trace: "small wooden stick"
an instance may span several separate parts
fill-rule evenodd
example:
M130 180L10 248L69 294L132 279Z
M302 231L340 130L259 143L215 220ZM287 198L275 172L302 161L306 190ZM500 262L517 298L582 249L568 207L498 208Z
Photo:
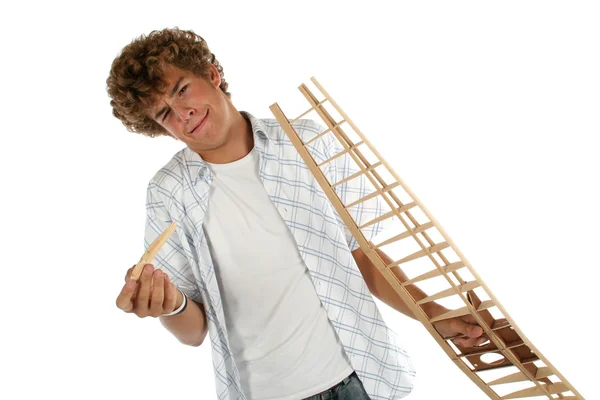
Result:
M141 274L145 265L151 263L160 250L163 245L164 245L175 230L176 226L176 222L174 222L164 231L163 231L148 248L141 258L139 262L134 267L130 278L137 281Z

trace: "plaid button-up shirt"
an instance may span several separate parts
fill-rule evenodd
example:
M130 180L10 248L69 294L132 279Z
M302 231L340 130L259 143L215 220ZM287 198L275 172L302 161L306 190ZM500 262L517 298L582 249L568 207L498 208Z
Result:
M266 191L292 233L314 284L315 289L352 364L371 398L386 400L404 397L411 391L415 374L409 355L403 350L395 333L386 326L351 253L359 246L327 198L304 162L275 119L258 119L243 111L252 126L255 150L260 154L259 174ZM230 348L221 297L209 248L202 226L206 215L212 178L211 171L199 155L186 147L177 153L149 182L147 194L147 219L145 233L146 247L175 220L178 228L154 260L155 266L167 272L175 284L190 298L204 305L207 317L218 400L248 399L241 389L239 374ZM345 205L372 193L374 187L362 176L337 186L335 190ZM332 185L358 171L350 156L344 155L324 165L324 172ZM330 158L341 150L341 144L329 132L308 146L318 164ZM348 209L360 226L386 211L377 197ZM299 120L292 125L304 142L326 129L311 120ZM383 228L380 222L362 231L369 241Z

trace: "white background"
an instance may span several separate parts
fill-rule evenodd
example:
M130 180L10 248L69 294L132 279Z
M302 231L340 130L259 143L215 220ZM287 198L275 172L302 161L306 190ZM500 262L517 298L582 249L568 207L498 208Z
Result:
M150 139L126 131L112 115L104 85L112 60L124 45L142 33L173 26L192 29L204 37L224 68L236 108L270 118L269 105L288 96L298 96L297 87L314 75L379 150L450 235L525 334L586 398L599 398L597 383L593 381L599 356L596 313L600 212L598 206L600 72L600 8L594 1L540 1L314 2L143 1L106 2L27 2L2 6L2 117L1 162L2 260L2 305L0 397L4 399L215 399L214 380L209 343L197 348L182 346L155 320L122 313L114 305L126 271L142 255L146 182L182 145L170 139ZM419 324L382 305L385 320L404 338L419 371L412 399L484 399L482 392L453 364Z

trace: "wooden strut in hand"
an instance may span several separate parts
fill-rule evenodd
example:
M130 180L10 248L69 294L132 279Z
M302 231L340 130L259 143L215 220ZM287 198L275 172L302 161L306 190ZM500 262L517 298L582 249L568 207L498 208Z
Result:
M451 239L419 200L317 81L314 77L310 79L325 98L321 101L303 84L298 88L310 105L310 109L290 121L276 102L270 109L329 200L364 252L454 363L491 399L539 398L554 399L584 399L577 391L523 334ZM468 348L453 343L452 338L442 337L433 325L437 321L469 315L481 326L489 342L478 347ZM362 232L363 228L389 218L398 218L405 230L401 233L378 244L367 241ZM344 204L335 191L336 187L363 174L374 187L374 192L349 204ZM351 207L378 196L392 211L359 226L348 211ZM320 167L345 154L350 157L359 168L358 172L337 182L329 182ZM291 125L314 110L329 129L311 138L302 138ZM341 152L327 160L316 160L310 152L312 143L329 133L341 144ZM387 264L375 250L394 242L415 240L418 250L407 253L397 261ZM423 304L440 299L450 299L461 306L431 319L423 310ZM408 285L419 285L436 280L444 289L424 299L416 301L407 289ZM401 282L391 269L401 264L415 270L407 281ZM325 107L340 115L341 120L336 121ZM358 138L352 138L343 129L352 130ZM374 157L365 157L365 147ZM443 237L437 243L434 237ZM404 203L401 199L411 199Z
M158 253L163 245L164 245L175 230L176 226L176 222L173 222L166 230L161 233L148 248L141 258L139 262L134 266L130 279L137 281L142 273L144 265L152 263L153 259Z

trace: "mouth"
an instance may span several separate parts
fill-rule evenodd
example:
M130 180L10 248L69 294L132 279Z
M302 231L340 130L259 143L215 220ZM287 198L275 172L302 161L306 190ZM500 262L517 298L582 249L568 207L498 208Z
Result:
M200 130L207 118L209 111L207 111L207 112L203 118L201 120L190 132L190 134L196 133L195 132Z

